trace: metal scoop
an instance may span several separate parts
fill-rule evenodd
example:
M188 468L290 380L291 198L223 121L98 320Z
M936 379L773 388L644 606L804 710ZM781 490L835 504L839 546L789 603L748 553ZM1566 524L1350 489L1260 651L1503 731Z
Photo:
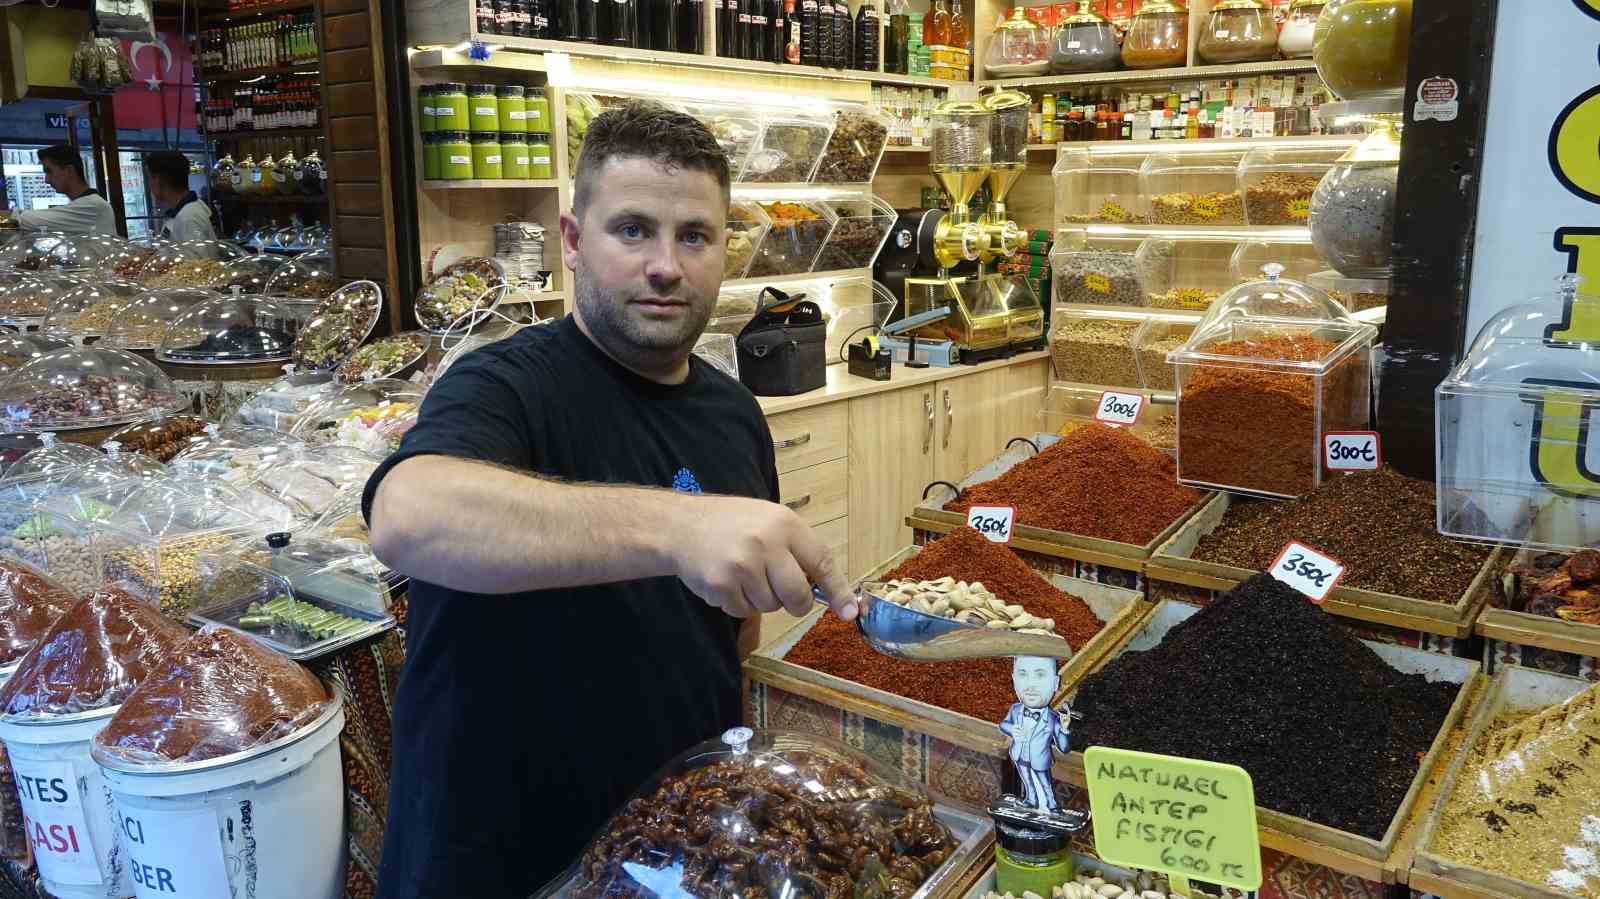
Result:
M1020 634L1008 629L990 628L922 612L879 598L870 591L886 585L876 582L862 582L854 589L859 602L858 629L870 646L884 655L914 661L941 661L974 658L1029 656L1069 659L1074 653L1065 639L1037 634ZM817 602L826 604L819 589L812 588Z

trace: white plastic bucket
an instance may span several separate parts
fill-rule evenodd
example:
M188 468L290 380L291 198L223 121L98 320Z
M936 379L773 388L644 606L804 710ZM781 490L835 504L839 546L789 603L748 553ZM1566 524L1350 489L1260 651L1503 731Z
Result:
M107 724L119 706L94 711L30 719L0 718L0 739L5 743L24 814L23 825L34 854L43 885L57 899L116 899L133 891L119 847L114 806L97 764L91 758L91 739Z
M114 799L132 892L140 899L243 899L338 899L344 895L344 790L338 738L343 728L342 696L336 691L327 711L288 737L263 747L210 760L159 767L141 767L97 751L94 757Z

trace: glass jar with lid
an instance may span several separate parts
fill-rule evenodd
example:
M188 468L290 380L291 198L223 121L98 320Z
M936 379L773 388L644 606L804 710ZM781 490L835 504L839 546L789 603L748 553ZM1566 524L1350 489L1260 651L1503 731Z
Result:
M327 173L318 150L312 150L303 159L301 169L299 187L301 194L318 195L325 193Z
M1013 77L1042 74L1050 70L1050 40L1048 32L1037 23L1025 15L1025 9L1019 4L1013 8L1010 16L997 24L985 51L984 66L988 77Z
M1122 45L1122 63L1130 69L1145 69L1183 66L1187 63L1188 43L1188 11L1179 0L1155 0L1143 4L1133 18Z
M1351 100L1402 97L1405 88L1412 15L1412 0L1329 0L1319 16L1314 34L1312 55L1319 75L1331 91L1342 100Z
M232 172L232 180L233 192L240 194L248 194L252 192L258 181L258 168L253 154L247 154Z
M472 176L475 180L501 179L503 175L502 155L498 132L473 132L471 136Z
M422 134L423 152L423 162L424 180L442 180L442 166L437 133Z
M1079 0L1076 13L1065 18L1058 25L1051 40L1050 69L1053 74L1074 74L1109 71L1117 68L1121 59L1121 49L1116 32L1111 23L1094 11L1090 0Z
M420 132L425 136L436 130L436 114L433 102L433 95L436 89L436 85L422 85L417 90L419 125Z
M1396 208L1400 146L1399 138L1393 126L1385 123L1340 157L1320 182L1312 198L1309 214L1311 237L1318 250L1332 267L1348 277L1385 278L1392 276L1392 250Z
M231 153L226 153L213 165L210 179L213 189L219 192L234 192L236 188L237 163Z
M275 191L277 171L277 162L267 153L251 174L252 184L248 191L257 194L269 194Z
M1270 60L1276 55L1278 38L1276 24L1271 12L1258 0L1219 0L1213 7L1199 31L1196 47L1197 56L1201 62L1209 64L1228 64Z
M507 131L499 134L502 153L502 178L516 180L525 180L530 177L528 135L520 131L513 132Z
M446 82L436 85L433 96L435 115L435 131L466 131L470 129L470 123L467 84L458 82Z
M554 178L554 174L551 148L547 134L542 135L530 133L528 145L529 161L529 179L548 180Z
M525 97L525 112L526 130L531 133L550 134L552 129L549 101L542 88L533 87L526 90Z
M474 132L499 132L499 114L496 96L496 86L492 84L469 84L466 89L468 101L469 125L467 130Z
M439 150L442 175L445 180L471 180L473 176L473 145L469 140L467 131L436 131L436 138L439 142Z
M1312 56L1316 25L1321 12L1326 4L1326 0L1293 0L1288 16L1279 33L1278 48L1280 54L1289 59L1308 58Z
M498 125L496 130L503 132L527 132L526 108L526 101L523 85L500 85L495 88L498 117Z
M274 193L282 195L294 194L298 192L298 184L301 176L300 169L302 164L290 148L278 161L276 169L273 175L272 188Z

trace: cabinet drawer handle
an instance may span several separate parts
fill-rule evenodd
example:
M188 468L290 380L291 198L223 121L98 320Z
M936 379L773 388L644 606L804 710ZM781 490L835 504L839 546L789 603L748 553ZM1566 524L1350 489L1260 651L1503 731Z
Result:
M943 393L946 421L946 425L943 437L943 448L948 448L952 429L953 431L953 405L949 391L945 390Z
M794 500L784 502L783 505L792 510L797 511L809 505L812 499L812 494L807 494Z
M810 432L805 432L797 436L780 441L774 442L774 449L779 450L793 448L805 445L809 443L812 436Z
M935 407L930 393L925 393L923 398L926 419L926 423L922 449L923 454L927 454L930 450L934 428Z

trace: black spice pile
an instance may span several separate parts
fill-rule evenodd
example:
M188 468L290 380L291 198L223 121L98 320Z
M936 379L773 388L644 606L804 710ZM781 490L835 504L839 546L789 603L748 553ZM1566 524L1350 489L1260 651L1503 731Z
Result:
M1333 477L1308 494L1287 502L1233 502L1218 528L1200 540L1193 558L1260 571L1270 565L1288 541L1294 540L1335 557L1347 567L1341 585L1454 604L1468 588L1490 552L1489 548L1452 541L1440 535L1436 527L1435 488L1433 482L1410 479L1388 468Z
M1236 764L1251 774L1258 805L1379 840L1406 794L1456 695L1457 685L1397 672L1297 592L1266 575L1256 575L1171 630L1154 650L1126 653L1084 682L1072 707L1085 717L1073 736L1079 746L1100 745Z

